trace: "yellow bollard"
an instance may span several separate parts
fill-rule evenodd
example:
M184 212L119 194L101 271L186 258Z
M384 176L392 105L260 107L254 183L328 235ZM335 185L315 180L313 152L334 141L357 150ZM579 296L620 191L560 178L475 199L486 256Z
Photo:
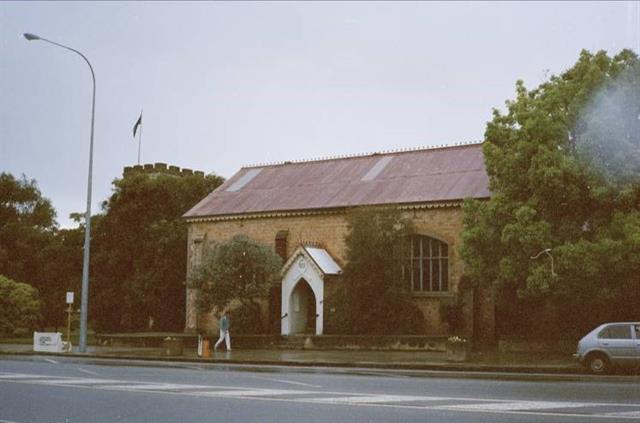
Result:
M202 342L202 358L210 358L210 341L207 339L203 339Z

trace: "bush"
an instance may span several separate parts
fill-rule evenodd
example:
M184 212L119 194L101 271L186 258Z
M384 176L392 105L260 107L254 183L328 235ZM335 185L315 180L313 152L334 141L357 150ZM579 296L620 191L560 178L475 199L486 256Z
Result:
M328 302L329 306L336 311L328 316L326 327L326 333L345 335L369 334L376 335L417 335L425 332L425 322L423 313L413 302L403 296L394 294L380 299L366 307L356 309L357 305L345 300L344 296L338 296Z
M441 318L448 326L450 332L455 333L459 332L463 328L464 320L464 312L463 314L464 303L460 296L441 302L439 311Z
M16 328L27 328L31 331L34 328L41 317L40 308L40 302L37 295L37 290L28 284L17 282L0 275L0 333L8 334L12 334Z
M230 240L221 244L211 244L207 246L207 252L201 265L194 269L189 282L190 287L200 290L197 303L198 309L202 312L226 309L235 299L241 303L240 320L246 319L247 330L253 325L253 333L261 333L266 325L261 324L262 313L259 300L268 296L271 288L278 282L282 261L270 246L260 244L244 235L236 235Z
M348 232L345 238L347 250L347 261L342 280L336 294L327 300L330 309L336 310L329 317L326 329L328 333L344 334L387 334L392 335L419 334L424 332L424 315L418 307L412 303L406 288L406 280L403 279L402 264L407 255L408 240L413 231L411 221L405 218L397 209L365 209L356 211L348 218Z
M241 306L233 310L231 317L231 331L235 334L260 334L264 332L264 326L260 315L257 315L254 310L245 305L241 305Z

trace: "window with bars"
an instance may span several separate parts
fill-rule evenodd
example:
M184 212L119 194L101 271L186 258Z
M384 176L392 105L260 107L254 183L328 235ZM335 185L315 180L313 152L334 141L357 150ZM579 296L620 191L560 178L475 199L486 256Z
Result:
M414 292L448 292L448 245L442 241L429 237L420 235L416 235L411 238L410 256L407 265L403 267L404 272L404 276L410 290Z

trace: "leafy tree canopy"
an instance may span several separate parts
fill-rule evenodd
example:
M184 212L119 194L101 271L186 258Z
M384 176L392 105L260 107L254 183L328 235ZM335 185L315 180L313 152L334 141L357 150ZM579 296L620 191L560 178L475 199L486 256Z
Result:
M408 256L409 240L413 230L412 222L395 209L362 209L352 212L348 218L348 232L345 239L347 250L347 261L337 294L328 301L336 311L328 325L328 331L340 333L363 334L404 334L421 333L424 328L424 317L408 298L407 284L403 276L403 266Z
M114 188L112 196L103 204L103 214L93 218L94 225L92 250L91 319L95 321L96 329L103 331L112 331L149 329L153 319L153 330L181 330L184 326L185 286L187 227L181 216L194 205L223 182L223 178L213 175L205 177L194 175L181 177L163 174L149 174L133 172L113 182Z
M498 325L503 332L524 334L581 333L603 320L630 317L629 312L640 307L639 263L640 255L635 242L640 236L637 225L640 201L640 64L634 52L626 50L611 58L603 51L595 54L583 51L574 67L529 91L521 80L516 83L516 99L507 102L506 113L494 110L493 120L488 123L483 146L492 195L489 201L467 201L465 205L462 255L467 263L466 271L475 282L496 287L499 306ZM544 254L534 261L530 258L550 247L552 256Z
M261 322L260 306L258 300L267 296L271 287L279 281L279 273L282 266L282 260L269 246L259 244L244 235L236 235L229 241L219 244L210 244L201 265L196 269L190 282L193 287L200 290L198 297L198 306L201 311L209 312L214 309L221 310L227 307L235 300L240 302L244 307L244 312L252 315L251 321L257 324ZM255 327L255 333L260 333L266 328L262 327Z
M16 328L27 328L30 330L34 328L40 319L40 306L37 290L28 284L17 282L4 276L0 275L0 333L7 334L12 334Z
M0 273L16 279L32 283L40 276L34 271L39 262L33 258L50 240L51 235L56 228L55 213L49 200L43 197L34 180L28 180L24 175L18 179L8 173L2 172L0 176Z
M80 281L80 271L74 272L70 269L74 262L74 254L82 254L81 247L70 256L66 253L70 247L69 236L75 230L58 230L54 210L49 200L43 197L35 181L25 177L17 178L8 173L0 173L0 273L11 279L22 281L36 288L39 292L43 310L39 315L42 319L38 322L39 326L56 326L62 323L64 316L64 292Z

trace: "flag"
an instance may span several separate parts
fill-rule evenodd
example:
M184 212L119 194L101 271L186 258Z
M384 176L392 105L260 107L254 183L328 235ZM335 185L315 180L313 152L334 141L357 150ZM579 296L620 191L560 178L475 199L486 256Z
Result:
M133 128L133 137L135 138L136 133L138 128L142 123L142 113L141 113L139 118L135 124Z

